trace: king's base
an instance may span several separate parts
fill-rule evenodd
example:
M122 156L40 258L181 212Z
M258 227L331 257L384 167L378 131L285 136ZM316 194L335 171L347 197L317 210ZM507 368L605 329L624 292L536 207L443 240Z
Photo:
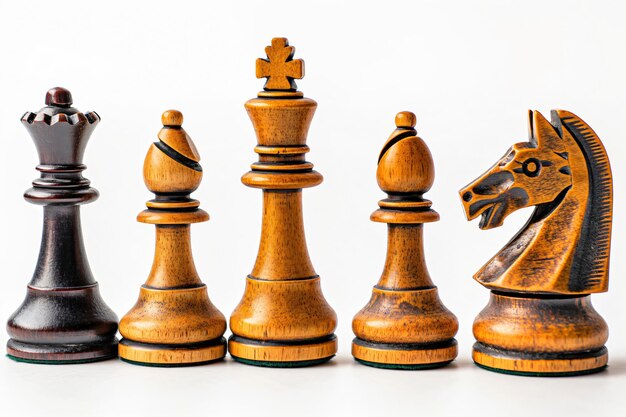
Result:
M288 368L303 367L317 365L328 361L336 354L338 346L336 337L334 334L327 337L298 342L284 341L261 341L244 338L234 335L229 338L228 348L231 355L236 361L250 365L267 367Z
M570 353L529 353L501 350L476 342L473 348L473 359L479 367L492 371L502 373L525 376L572 376L589 374L599 372L606 368L608 360L608 352L606 347L591 351Z
M226 341L222 336L221 338L201 343L182 345L152 344L136 342L126 339L122 339L119 344L119 358L126 362L139 365L161 367L175 367L201 365L215 362L224 359L226 352Z
M118 348L117 339L113 339L110 343L86 344L69 344L65 345L55 344L39 344L25 343L10 339L7 344L7 356L15 361L22 362L40 364L71 364L86 363L107 360L117 357Z
M357 361L363 364L379 368L410 370L420 370L438 368L446 365L452 362L456 357L458 353L457 343L455 339L440 343L430 344L393 344L369 342L355 337L352 344L352 354Z

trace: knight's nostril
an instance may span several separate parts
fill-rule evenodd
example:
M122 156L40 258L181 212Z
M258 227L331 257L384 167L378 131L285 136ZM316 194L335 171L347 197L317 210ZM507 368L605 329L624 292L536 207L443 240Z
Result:
M465 202L467 202L471 201L473 196L471 192L468 191L464 193L462 197Z

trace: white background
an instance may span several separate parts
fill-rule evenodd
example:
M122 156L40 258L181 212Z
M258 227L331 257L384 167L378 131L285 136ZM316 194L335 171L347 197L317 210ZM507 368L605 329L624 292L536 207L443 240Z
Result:
M78 416L120 414L159 416L200 415L466 415L618 415L626 406L626 324L623 299L626 294L626 168L626 116L625 2L593 1L385 2L290 1L210 2L58 2L32 1L22 2L0 1L0 126L2 182L0 252L0 316L4 321L20 304L37 259L43 210L24 201L22 195L36 176L36 148L19 120L24 111L38 111L48 88L59 85L71 89L77 109L97 111L102 118L86 150L87 176L101 193L100 200L83 207L83 226L90 263L105 300L121 316L132 306L149 271L153 254L153 227L134 221L150 197L142 181L142 160L160 128L160 112L173 107L185 113L184 125L203 157L204 181L194 196L211 215L211 222L192 226L196 265L213 301L227 317L239 301L256 254L260 232L261 192L241 185L240 177L256 159L254 132L242 104L262 89L263 81L255 79L254 63L274 36L286 36L296 48L296 57L306 60L306 78L297 82L300 90L320 104L309 133L310 160L325 177L323 185L304 191L305 221L310 254L328 300L338 313L339 355L329 364L314 368L283 370L248 367L229 360L211 366L171 369L138 367L116 361L70 366L35 366L0 358L0 414ZM476 368L470 360L472 320L487 302L488 292L471 277L525 222L530 209L511 214L503 227L485 232L465 220L457 191L500 158L510 145L527 139L526 113L529 108L548 113L551 108L567 109L581 116L601 137L612 161L615 189L610 293L593 295L593 303L610 325L610 368L601 374L576 378L536 379L495 374ZM375 183L376 156L394 126L394 115L403 109L417 113L417 133L427 141L435 160L437 176L434 187L427 195L441 215L441 222L426 225L426 252L429 269L444 302L459 317L459 358L446 369L418 372L386 371L357 365L350 356L351 318L366 303L383 267L386 241L386 226L368 221L383 195ZM6 344L7 334L0 333L0 344Z

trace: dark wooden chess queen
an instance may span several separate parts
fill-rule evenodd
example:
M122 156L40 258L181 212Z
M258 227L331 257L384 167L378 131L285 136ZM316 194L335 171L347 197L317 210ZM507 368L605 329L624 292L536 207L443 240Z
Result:
M469 220L482 215L481 230L500 226L509 214L523 207L536 206L529 220L520 232L473 277L492 292L488 305L475 320L473 329L477 342L474 346L473 357L478 365L496 371L533 375L569 375L589 373L601 370L607 365L608 353L604 345L608 337L608 326L592 306L589 294L607 291L612 217L612 177L608 158L600 139L586 123L569 111L552 111L552 124L536 111L529 114L530 141L516 144L493 167L459 192Z
M457 344L454 337L458 329L457 319L440 301L437 288L433 283L426 267L423 246L423 223L439 221L439 214L431 209L432 202L423 198L423 194L431 188L434 180L434 164L428 147L415 130L415 114L401 111L396 117L396 128L383 147L378 159L377 179L380 187L389 197L380 201L379 208L371 216L372 221L388 224L387 257L382 275L369 302L355 317L352 324L356 337L352 344L352 353L359 362L376 367L400 369L427 369L449 364L457 355Z
M199 278L192 257L189 224L208 221L209 215L199 207L199 201L190 198L190 194L199 187L202 177L202 169L199 163L200 158L194 143L182 127L183 115L174 109L163 113L162 118L163 127L157 136L159 140L151 145L145 159L143 173L146 186L155 194L156 198L146 203L147 209L138 215L137 221L156 225L156 244L154 261L147 282L141 287L138 302L120 321L120 332L124 338L120 341L119 354L123 360L134 363L156 366L175 366L194 365L213 362L222 359L226 352L226 340L222 337L226 329L226 317L210 302L206 286Z
M24 195L28 202L44 206L43 235L38 262L23 303L8 321L7 328L11 337L6 347L10 358L20 361L40 363L77 363L108 359L117 355L117 317L103 301L87 260L81 230L79 205L91 202L98 198L98 193L81 174L87 168L82 162L87 143L100 118L95 112L83 113L72 107L72 97L68 89L54 88L47 92L45 102L46 106L36 113L26 112L21 121L29 132L37 148L40 162L37 169L42 175Z
M283 38L274 38L266 50L268 60L257 59L257 78L267 77L267 82L257 98L248 101L245 106L254 126L258 141L255 152L259 154L259 161L251 165L252 170L243 176L242 181L247 186L263 189L263 214L261 240L257 259L251 274L247 277L245 294L229 320L233 334L229 341L229 353L238 361L256 365L280 367L306 366L321 363L331 358L337 352L337 341L334 332L336 325L336 314L325 300L320 287L320 279L313 268L308 254L303 227L302 204L302 188L316 186L322 182L322 177L304 157L309 150L306 142L308 129L317 105L314 100L306 98L297 90L293 79L301 79L305 73L303 60L293 60L294 48Z

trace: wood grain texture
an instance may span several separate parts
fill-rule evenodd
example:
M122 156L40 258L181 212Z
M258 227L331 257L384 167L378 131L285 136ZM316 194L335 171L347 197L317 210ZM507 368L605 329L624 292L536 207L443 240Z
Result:
M268 341L297 341L320 338L332 335L336 325L336 318L333 310L326 302L321 290L320 279L316 278L292 280L281 280L247 277L244 295L237 308L231 316L230 323L231 331L236 335L250 339Z
M264 92L256 98L248 101L245 106L257 136L256 152L260 158L241 179L246 186L263 189L263 212L261 238L256 263L246 281L246 287L242 300L231 315L230 324L233 335L229 341L229 351L235 359L247 364L275 367L309 366L328 360L337 352L337 342L333 333L337 322L336 314L324 299L319 280L310 260L305 238L302 209L302 189L320 184L323 178L304 157L309 150L306 144L308 130L318 103L295 91L293 79L303 77L303 62L292 59L293 49L284 38L275 38L266 50L269 61L257 60L257 77L268 77Z
M258 58L256 62L256 78L267 78L264 90L294 90L298 89L293 79L300 79L304 77L304 61L300 59L293 60L295 48L289 45L287 38L273 38L270 46L266 46L265 51L268 59Z
M431 202L422 198L423 194L431 188L434 180L434 164L429 149L414 129L416 121L415 114L401 111L396 117L396 128L383 147L379 157L377 178L380 188L388 194L388 198L379 202L380 209L372 214L371 220L388 224L387 254L383 273L373 291L370 301L353 319L352 328L356 337L352 344L352 354L358 361L371 366L399 369L425 369L449 364L457 355L457 344L454 337L458 329L457 318L442 304L426 266L423 245L423 223L438 221L439 215L431 208Z
M291 345L287 345L283 343L277 345L260 343L235 336L230 339L228 345L229 351L234 357L247 360L245 363L266 365L276 367L297 367L301 364L305 366L312 364L322 363L334 356L338 348L337 338L333 337L317 340L313 340L309 343L299 343Z
M140 365L144 365L166 367L176 367L207 364L222 360L226 354L226 346L221 338L214 342L216 343L189 345L182 347L171 345L152 345L141 343L134 344L127 340L119 345L120 358L126 362Z
M576 352L597 350L603 347L608 338L608 328L606 323L593 307L589 296L566 298L529 298L518 295L511 295L492 293L488 304L476 318L473 329L478 341L484 344L500 347L505 350L517 351L537 354L546 353Z
M499 162L459 192L469 221L481 215L480 228L487 229L500 226L509 214L521 208L535 206L535 210L526 224L503 249L475 274L474 279L493 291L490 303L474 322L474 333L478 342L474 350L474 359L479 365L493 370L534 375L578 374L601 370L607 363L606 350L603 346L608 335L607 323L593 310L588 294L607 291L612 217L612 177L608 157L600 139L586 123L569 111L553 110L551 123L537 111L529 113L529 142L514 144ZM590 358L589 352L605 352Z
M527 298L520 296L501 294L492 292L489 303L478 316L474 322L473 331L477 341L474 346L472 355L475 362L486 369L513 374L544 376L555 376L585 374L601 371L608 364L608 351L604 345L608 338L608 326L593 307L589 296L566 298Z
M158 134L159 142L151 145L144 163L144 179L147 186L157 197L146 204L148 209L139 214L138 221L156 225L155 255L151 271L146 283L141 287L138 302L120 321L120 331L124 338L120 343L119 355L124 360L133 363L158 366L181 366L212 362L224 358L226 351L226 344L223 335L226 329L225 317L210 301L206 287L198 275L193 261L189 224L208 220L208 214L199 208L199 202L188 195L198 187L202 178L202 170L198 163L200 158L194 143L181 126L184 117L178 111L170 110L163 113L162 122L164 127Z
M86 168L82 161L88 140L101 118L94 112L83 113L72 107L72 96L68 90L59 87L49 90L46 96L46 106L36 113L27 112L21 119L33 140L39 155L41 177L33 181L33 187L23 195L28 202L43 206L44 211L42 240L37 266L27 289L26 298L7 323L7 329L11 338L6 345L9 357L21 361L40 363L79 363L114 358L117 354L117 317L101 298L98 285L89 267L82 235L79 204L85 204L96 200L99 194L81 174Z

